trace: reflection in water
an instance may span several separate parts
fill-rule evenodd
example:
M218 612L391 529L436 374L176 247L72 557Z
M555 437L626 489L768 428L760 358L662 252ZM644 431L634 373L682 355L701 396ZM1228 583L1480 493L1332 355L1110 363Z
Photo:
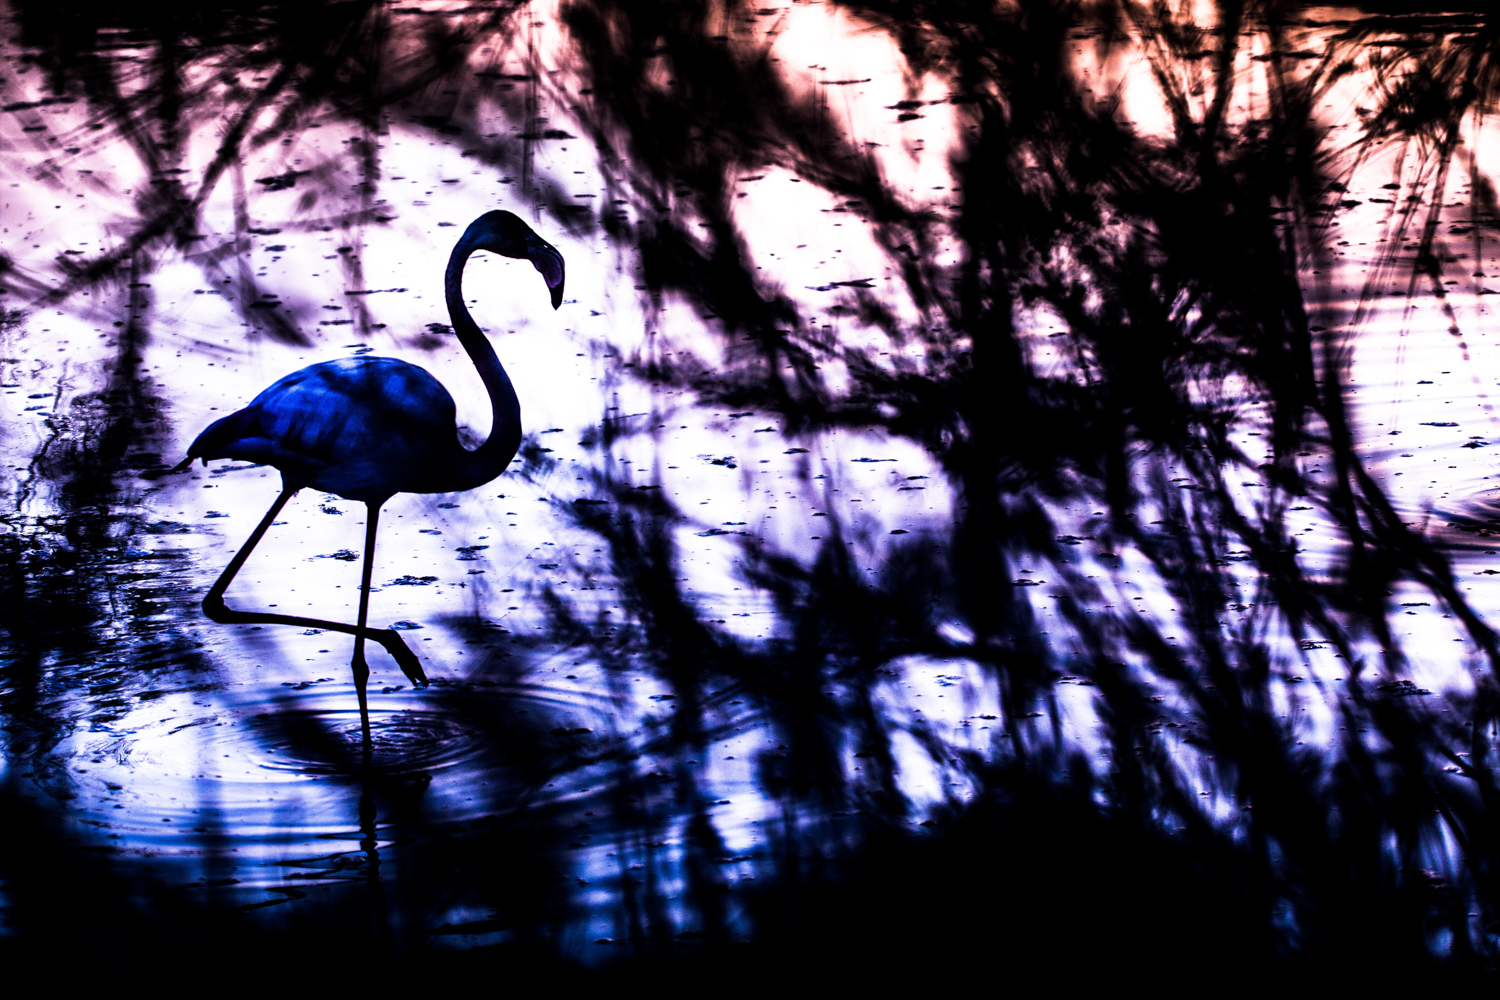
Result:
M887 968L970 947L1023 960L1079 949L1100 969L1282 963L1288 968L1493 966L1495 935L1494 509L1486 314L1495 196L1483 160L1495 33L1487 16L1224 4L645 5L574 1L531 5L196 5L189 14L99 9L86 17L19 2L5 93L4 442L17 478L3 517L4 935L37 948L63 927L116 954L164 936L208 952L306 938L379 950L499 949L512 958L592 967L753 955L762 970L809 958ZM467 302L517 378L526 433L510 472L484 489L390 504L369 611L416 650L433 685L410 691L384 657L372 662L371 758L365 763L336 645L324 632L207 624L196 602L275 493L274 473L250 462L167 476L191 435L281 373L338 355L401 354L437 371L482 439L489 419L430 290L455 226L502 206L561 236L572 298L544 325L496 262L471 269ZM236 586L292 615L347 621L358 599L359 505L304 495L268 530L279 559L248 562Z

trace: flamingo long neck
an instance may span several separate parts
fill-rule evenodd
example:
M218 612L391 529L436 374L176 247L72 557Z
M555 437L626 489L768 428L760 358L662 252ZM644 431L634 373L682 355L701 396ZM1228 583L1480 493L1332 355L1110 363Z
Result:
M521 439L520 406L514 387L491 345L472 318L463 301L462 276L469 257L477 248L462 239L452 252L445 275L446 302L455 333L477 369L491 401L493 419L489 436L476 450L462 450L459 477L464 483L456 489L468 489L490 481L502 473L518 449Z

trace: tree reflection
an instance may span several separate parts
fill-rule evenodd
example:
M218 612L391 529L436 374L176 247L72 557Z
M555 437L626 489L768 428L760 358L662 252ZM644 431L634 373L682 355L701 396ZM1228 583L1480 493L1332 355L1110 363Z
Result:
M610 417L589 438L599 457L590 503L556 503L556 514L598 538L622 611L612 624L557 589L544 637L512 641L440 700L483 735L490 820L462 827L445 821L418 774L344 771L353 798L379 804L400 861L380 867L392 941L415 951L449 936L497 934L523 953L574 955L559 929L600 903L567 872L570 837L611 843L618 868L605 882L616 962L713 958L747 937L770 968L817 953L914 965L941 947L1001 949L1012 960L1079 947L1107 968L1147 968L1142 952L1171 950L1173 965L1491 967L1495 906L1494 637L1457 585L1447 542L1411 528L1367 468L1349 411L1348 362L1380 280L1399 270L1444 296L1440 206L1465 128L1493 104L1489 20L1422 49L1438 27L1371 17L1330 33L1326 54L1292 52L1311 29L1291 5L1219 3L1206 22L1161 3L845 3L839 11L900 49L915 94L941 91L954 119L948 210L913 203L811 87L767 55L762 9L731 2L631 4L570 0L562 5L567 81L474 68L525 30L528 7L501 4L418 18L379 4L216 7L168 14L19 7L23 43L57 95L87 101L103 142L126 143L154 178L119 249L49 275L7 272L8 287L50 303L98 286L137 285L153 254L172 248L233 283L253 334L295 339L294 302L270 306L247 264L251 184L301 186L305 205L279 228L380 226L379 135L392 107L463 139L485 170L520 176L536 207L579 232L596 228L635 254L648 303L689 302L723 350L714 364L661 333L629 378L691 391L706 405L777 412L789 436L868 430L926 449L955 498L944 528L872 538L831 511L818 544L790 549L743 535L742 578L772 599L774 626L753 642L716 621L682 585L681 509L609 471L609 449L652 430ZM138 302L121 332L116 380L62 418L35 468L62 520L8 533L6 717L46 729L42 663L71 643L104 643L115 540L140 530L127 468L154 464L155 396L133 367L149 340L149 302ZM795 296L758 268L734 200L744 179L770 164L826 191L838 211L863 218L896 283L840 287L825 311L873 337L844 337L802 315ZM1392 202L1393 234L1421 226L1416 255L1385 253L1361 297L1347 303L1314 275L1331 267L1345 168L1317 111L1331 88L1361 72L1371 106L1355 160L1383 141L1410 143L1428 208ZM600 664L618 706L645 674L675 707L641 731L578 733L528 670L558 649ZM714 816L704 763L724 735L754 726L766 734L753 781L774 809L749 879ZM894 680L914 662L957 664L999 699L991 749L977 751L939 724L891 710ZM1472 694L1429 697L1412 683L1390 595L1408 582L1427 589L1463 630ZM537 94L566 87L607 179L598 210L576 208L532 164ZM322 118L363 129L342 160L246 182L239 161ZM1098 78L1143 57L1168 115L1159 134L1133 124ZM312 931L368 942L369 899L346 896L256 932ZM237 232L217 251L195 250L201 206L226 174L234 190ZM1312 506L1340 533L1328 564L1311 561L1288 522L1292 506ZM210 120L225 122L210 166L188 179L183 137ZM941 774L941 801L919 807L901 776L920 755ZM1474 260L1494 196L1475 156L1469 155ZM71 603L94 617L37 625L64 561ZM109 645L131 678L155 662L140 631ZM1299 676L1312 649L1336 650L1348 673L1334 683ZM1289 704L1326 699L1336 731L1314 740ZM1065 688L1088 687L1099 747L1085 747ZM519 136L480 134L478 105L501 108ZM1236 112L1249 64L1263 69L1255 113ZM1174 616L1148 614L1119 595L1168 594ZM486 915L458 928L429 921L460 902ZM31 935L46 917L15 898L12 926ZM315 726L276 737L312 748L331 735ZM11 729L11 761L46 746ZM128 65L115 57L122 39L151 57ZM358 285L359 251L341 263Z

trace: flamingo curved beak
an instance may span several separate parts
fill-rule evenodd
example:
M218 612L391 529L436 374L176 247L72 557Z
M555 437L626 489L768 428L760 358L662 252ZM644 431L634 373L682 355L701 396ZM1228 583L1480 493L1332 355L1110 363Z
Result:
M527 257L544 279L551 293L551 300L554 310L559 307L563 299L565 280L565 264L562 256L556 248L539 237L532 234L527 237Z

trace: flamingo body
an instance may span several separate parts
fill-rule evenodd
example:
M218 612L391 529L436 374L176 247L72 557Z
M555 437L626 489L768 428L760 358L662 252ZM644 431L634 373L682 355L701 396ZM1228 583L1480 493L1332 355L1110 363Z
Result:
M554 310L561 304L566 270L561 254L512 213L494 210L473 221L453 249L444 277L445 298L457 340L474 363L491 402L492 428L487 440L470 451L459 442L454 399L425 369L396 359L364 356L313 364L276 381L242 409L211 424L191 443L182 471L195 459L231 458L275 466L283 472L283 491L205 597L202 607L210 619L228 624L275 623L338 631L354 635L353 669L367 751L370 738L366 691L369 669L363 654L366 638L380 642L417 687L427 684L421 664L394 629L369 629L367 622L378 518L382 504L397 492L431 493L469 490L499 477L514 456L521 441L519 402L510 378L464 304L461 285L465 263L477 250L530 261L546 282ZM368 511L357 624L229 608L223 599L228 587L292 495L307 486L366 503Z
M363 356L316 363L276 381L244 408L208 426L188 448L189 458L229 458L276 466L291 481L356 501L384 500L399 492L434 493L473 487L456 476L469 454L458 441L455 403L448 391L425 369L397 359Z

